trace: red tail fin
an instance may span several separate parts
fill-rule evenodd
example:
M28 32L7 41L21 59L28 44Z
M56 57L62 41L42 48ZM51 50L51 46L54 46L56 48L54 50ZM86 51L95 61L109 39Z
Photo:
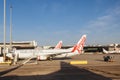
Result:
M83 35L76 45L74 46L72 52L75 52L77 50L80 54L83 49L85 43L86 37L86 35Z
M59 41L59 42L55 47L54 49L60 49L62 46L62 41Z

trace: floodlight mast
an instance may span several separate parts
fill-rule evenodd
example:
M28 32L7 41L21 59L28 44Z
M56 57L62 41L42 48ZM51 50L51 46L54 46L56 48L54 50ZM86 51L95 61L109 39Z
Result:
M10 5L10 52L12 49L12 5Z
M4 0L4 44L3 57L4 62L6 59L6 0Z

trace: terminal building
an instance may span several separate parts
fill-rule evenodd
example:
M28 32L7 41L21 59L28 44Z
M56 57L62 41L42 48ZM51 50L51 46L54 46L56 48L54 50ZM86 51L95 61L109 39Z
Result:
M109 45L99 45L89 46L85 46L84 49L85 52L103 52L103 48L108 51L120 50L120 44L111 44Z
M84 48L84 52L89 52L87 53L92 52L96 53L99 52L103 52L103 48L106 50L110 51L119 50L120 50L120 44L112 44L108 45L85 45ZM62 46L62 49L65 49L73 47L74 46ZM53 48L55 47L51 47L49 48Z

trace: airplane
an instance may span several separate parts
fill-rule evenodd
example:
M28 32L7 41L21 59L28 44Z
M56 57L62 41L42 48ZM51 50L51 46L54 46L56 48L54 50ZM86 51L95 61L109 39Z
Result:
M37 55L39 58L39 60L45 60L49 59L50 60L54 58L64 58L74 56L79 54L82 53L83 49L86 39L86 35L83 35L76 45L74 47L66 49L62 49L50 50L41 50L39 54Z
M103 53L107 54L112 53L110 54L115 53L120 53L120 50L108 51L103 48Z
M80 54L82 52L86 39L86 35L83 35L76 45L74 47L67 49L58 49L54 48L56 49L41 50L15 50L13 54L16 56L17 56L18 59L24 59L32 57L32 58L36 58L38 60L52 60L54 58L64 58L74 56ZM61 46L61 41L60 44Z
M26 49L19 50L14 50L14 48L12 52L11 50L11 52L6 54L7 57L13 59L13 55L14 56L19 54L14 53L14 51L18 52L16 53L20 52L19 55L24 55L20 57L20 58L23 57L22 59L29 57L31 55L28 53L26 54L25 52L29 52L30 50L30 53L35 51L33 50L35 49L31 49L25 50ZM53 48L56 49L60 49L62 46L62 41L59 41L55 47ZM23 53L24 51L24 54Z

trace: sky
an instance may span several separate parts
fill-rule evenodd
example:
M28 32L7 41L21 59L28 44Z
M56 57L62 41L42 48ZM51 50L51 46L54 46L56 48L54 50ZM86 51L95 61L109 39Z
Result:
M30 41L34 40L38 42L39 45L55 45L61 40L63 41L63 45L74 45L80 39L83 34L87 35L86 45L96 45L98 44L103 45L115 43L120 43L120 0L6 0L6 41L9 42L10 34L9 28L10 26L10 6L12 3L12 37L13 41ZM3 30L3 25L4 17L3 19L4 9L4 0L0 0L0 42L3 42L3 34L4 34Z

